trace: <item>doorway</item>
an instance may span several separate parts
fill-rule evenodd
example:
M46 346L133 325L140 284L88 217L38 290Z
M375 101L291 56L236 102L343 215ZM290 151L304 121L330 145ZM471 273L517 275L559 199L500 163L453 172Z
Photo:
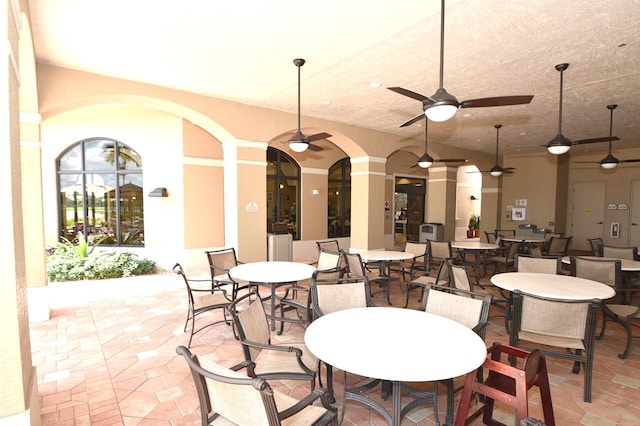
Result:
M573 206L571 223L572 249L590 251L591 249L587 240L590 238L604 238L603 231L605 188L605 182L601 181L597 182L576 182L573 186Z
M395 244L400 245L407 241L419 241L420 226L424 221L426 186L426 180L421 178L395 177L395 184L394 211L394 240Z

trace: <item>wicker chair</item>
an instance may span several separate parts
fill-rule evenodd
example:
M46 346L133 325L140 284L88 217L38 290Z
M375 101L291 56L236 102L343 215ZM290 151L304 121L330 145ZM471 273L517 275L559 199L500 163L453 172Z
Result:
M298 343L286 345L272 345L269 324L263 305L259 299L251 302L250 297L255 294L251 292L236 299L229 307L242 347L245 356L245 360L255 362L255 375L266 380L306 380L310 382L312 390L315 385L316 372L318 365L318 360L306 347L303 343ZM242 309L238 309L238 305L242 305Z
M423 300L425 288L433 284L440 286L449 286L450 282L450 275L449 264L446 260L442 260L438 269L438 271L435 277L427 276L427 275L412 279L406 283L407 285L405 308L408 306L410 291L414 289L421 289L421 295L419 300Z
M191 322L190 335L187 347L190 347L194 335L203 330L216 324L223 323L230 324L230 320L227 319L227 308L231 305L231 300L228 296L227 292L210 279L188 279L181 265L177 263L173 266L173 271L182 277L186 287L188 298L188 312L183 331L186 332L189 322ZM216 310L220 310L223 318L205 322L201 321L202 325L195 329L196 317Z
M224 367L204 357L199 357L193 354L185 346L178 346L175 351L184 357L190 369L199 398L202 425L209 425L216 419L221 417L235 424L248 426L259 425L267 425L272 426L284 424L291 425L337 425L337 410L330 406L327 391L323 389L316 389L302 399L297 399L273 389L264 379L256 378L254 370L255 364L247 361L230 368ZM247 375L237 372L246 367ZM318 400L321 405L314 404Z
M491 294L485 294L448 287L439 286L431 283L425 289L421 310L448 318L458 322L475 331L480 337L484 339L488 315L492 298ZM433 412L436 419L436 424L439 424L437 401L437 385L434 385L433 392L422 390L406 383L402 385L402 389L412 394L415 398L403 408L403 413L407 413L416 408L428 404L434 404ZM453 379L440 381L447 387L447 407L446 424L451 425L453 421L453 413L455 389Z
M531 255L520 254L516 256L515 263L515 269L519 272L530 272L554 274L560 274L562 266L562 258L558 256L543 256L539 257Z
M594 354L595 331L600 301L596 299L589 301L583 301L551 299L539 296L522 293L516 289L512 294L513 321L510 330L510 345L530 350L539 348L542 353L546 355L574 361L573 373L578 374L580 369L580 364L584 364L584 385L583 398L585 402L591 402L592 375Z

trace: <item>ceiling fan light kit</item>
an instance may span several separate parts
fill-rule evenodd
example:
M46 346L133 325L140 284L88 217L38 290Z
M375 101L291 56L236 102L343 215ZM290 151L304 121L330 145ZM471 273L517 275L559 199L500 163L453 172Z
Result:
M424 168L428 168L432 166L434 161L434 159L429 155L425 152L423 156L419 158L418 163L419 167Z
M600 161L600 166L604 169L611 169L616 168L619 162L619 160L611 155L610 153L609 155Z

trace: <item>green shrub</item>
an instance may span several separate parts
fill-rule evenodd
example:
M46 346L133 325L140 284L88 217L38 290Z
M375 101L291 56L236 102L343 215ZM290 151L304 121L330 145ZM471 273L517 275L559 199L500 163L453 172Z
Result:
M58 245L53 253L47 257L47 274L50 281L62 281L89 280L113 278L152 274L156 273L157 265L151 260L138 258L135 254L127 252L117 253L103 253L99 255L91 255L99 243L89 246L84 238L80 233L78 245L65 240Z

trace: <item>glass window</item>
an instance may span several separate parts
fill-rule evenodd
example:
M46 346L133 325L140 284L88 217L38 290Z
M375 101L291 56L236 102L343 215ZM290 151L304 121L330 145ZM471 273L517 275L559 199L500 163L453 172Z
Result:
M293 239L300 240L300 207L298 202L300 195L300 168L295 160L282 151L269 147L267 153L267 232L271 233L274 229L274 222L276 228L285 229L293 235Z
M102 245L144 246L143 184L142 163L141 158L134 150L118 141L104 138L92 138L80 142L70 148L60 156L57 162L59 194L59 215L60 237L76 242L80 232L91 243L99 240Z
M351 195L351 179L350 158L345 158L335 163L329 170L328 183L328 237L346 237L350 236L350 217Z

